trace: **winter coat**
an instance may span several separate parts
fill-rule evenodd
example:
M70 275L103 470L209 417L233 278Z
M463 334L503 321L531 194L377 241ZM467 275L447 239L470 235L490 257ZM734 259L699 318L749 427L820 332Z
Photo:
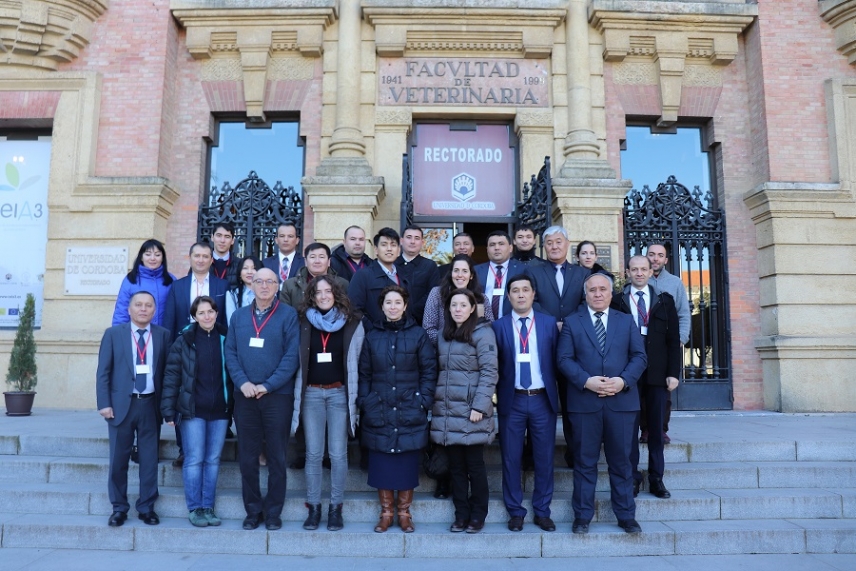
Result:
M347 394L350 435L354 435L359 416L356 404L358 389L358 365L365 336L364 328L360 319L350 319L344 326L344 344L347 349L345 355L345 367L347 382L345 389ZM304 316L300 321L300 367L296 380L294 410L298 412L293 415L291 428L292 434L296 432L303 414L302 403L308 381L308 361L311 357L310 350L310 336L314 328Z
M404 326L397 330L388 323L378 323L366 335L359 362L359 392L357 402L360 412L360 422L363 446L374 451L389 453L398 453L419 450L428 444L428 412L431 408L437 378L436 353L426 333L410 316Z
M173 344L168 356L164 374L163 392L160 406L162 415L165 421L170 422L176 417L176 413L180 413L183 418L195 418L194 386L197 378L197 363L196 336L200 331L199 325L195 323L185 328ZM228 414L233 403L233 384L225 369L225 341L227 328L219 323L215 323L214 331L219 335L221 351L222 390L226 405L224 412Z
M306 290L312 278L309 275L308 270L305 266L299 269L296 276L287 280L282 283L279 296L280 300L285 303L298 310L304 300ZM348 281L337 276L335 270L330 268L329 275L333 276L334 281L343 287L347 293L348 287Z
M481 319L473 332L471 344L455 340L447 341L441 333L438 340L439 373L433 406L430 436L433 442L446 446L453 445L475 445L490 444L495 436L494 409L492 399L498 379L497 350L496 338L490 323ZM470 415L472 409L482 413L484 417L478 423L471 422Z
M357 266L349 257L345 249L343 244L340 244L331 251L331 268L335 271L337 275L349 281L352 279L355 273L372 262L372 258L364 253L361 258L362 266Z
M140 291L147 291L154 296L156 305L154 318L151 323L164 326L164 314L169 294L172 285L163 285L163 265L154 271L140 264L138 269L137 282L132 284L126 275L122 282L115 305L112 321L113 326L130 321L128 308L131 296ZM176 277L170 274L174 284Z

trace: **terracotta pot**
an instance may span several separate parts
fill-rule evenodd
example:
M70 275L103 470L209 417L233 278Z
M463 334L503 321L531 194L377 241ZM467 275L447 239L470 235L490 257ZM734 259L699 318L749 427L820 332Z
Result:
M29 416L32 412L32 408L36 392L15 392L12 391L3 393L5 398L7 416Z

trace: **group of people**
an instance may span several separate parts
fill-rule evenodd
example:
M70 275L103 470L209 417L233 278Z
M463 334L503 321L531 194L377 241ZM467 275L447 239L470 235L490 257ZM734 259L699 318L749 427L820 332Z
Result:
M649 491L657 497L670 497L663 483L663 448L670 391L678 387L682 346L689 334L689 310L682 282L666 271L666 249L657 243L627 261L628 286L616 293L613 276L597 264L597 247L588 240L577 245L574 265L567 260L570 243L565 229L556 225L544 231L545 260L535 255L536 234L527 226L518 228L513 239L503 229L492 232L485 243L489 262L475 265L473 238L462 232L453 237L454 259L442 267L422 255L423 231L410 225L401 234L384 227L373 238L376 260L366 255L366 234L360 227L350 226L336 249L315 241L300 252L296 226L284 223L276 231L277 254L266 259L233 257L234 227L217 225L209 240L190 247L190 273L180 280L169 274L164 246L156 240L145 241L119 293L112 324L101 341L96 382L99 413L107 420L110 439L109 496L114 508L107 524L120 527L128 517L127 474L131 457L140 463L139 519L152 526L160 522L156 513L158 446L162 422L175 427L190 523L199 527L220 525L215 506L220 454L234 418L245 511L243 529L280 529L286 492L287 452L292 436L306 476L306 530L318 529L322 518L322 466L327 452L331 472L327 530L342 530L349 438L360 438L369 485L377 489L381 513L374 531L384 532L396 521L405 533L416 529L410 512L424 451L430 444L448 457L449 477L438 482L437 497L451 493L455 515L449 531L479 533L487 517L489 492L483 449L498 437L502 456L502 492L512 532L523 530L525 515L521 479L526 466L534 467L534 523L546 532L556 529L550 513L557 415L561 415L567 448L565 460L574 470L573 533L586 533L594 514L594 496L601 445L609 465L612 505L620 526L628 533L639 533L634 498L641 488L638 441L641 421L647 429ZM262 495L259 479L261 463L268 465L267 493Z

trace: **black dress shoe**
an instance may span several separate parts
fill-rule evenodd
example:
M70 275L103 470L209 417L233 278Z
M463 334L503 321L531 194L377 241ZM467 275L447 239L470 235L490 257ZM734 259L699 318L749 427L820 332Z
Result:
M633 496L634 498L638 496L640 489L641 485L641 481L635 480L634 479L633 488Z
M172 462L172 466L178 468L179 468L183 467L184 461L184 456L181 452L178 457L174 460Z
M516 532L522 531L524 523L524 518L521 516L512 516L508 523L508 530Z
M589 534L589 522L585 520L577 518L573 520L572 529L573 534Z
M632 534L639 533L642 531L641 527L635 519L630 519L628 520L618 520L618 525L627 533Z
M234 440L236 437L234 432L233 432L231 428L227 428L226 439L229 440Z
M282 521L280 517L270 517L265 520L265 525L266 529L272 531L281 529L282 525Z
M433 496L439 499L448 499L450 496L450 481L446 478L442 478L437 480L437 484Z
M137 517L147 525L158 525L160 522L158 515L153 511L148 511L150 512L138 514L140 515Z
M118 527L122 526L127 519L127 513L119 511L114 511L111 515L108 520L108 525L111 527Z
M131 450L130 459L131 461L135 463L139 463L139 453L138 446L134 445Z
M539 526L543 531L552 532L556 530L555 522L549 517L543 517L535 516L534 521L535 525Z
M253 530L259 527L263 520L263 514L259 513L252 515L248 515L243 521L242 528L245 530Z
M470 520L470 521L466 528L466 533L471 534L479 533L483 529L484 525L484 521L476 520Z
M669 491L663 484L662 480L654 480L649 482L649 489L650 493L659 498L665 499L672 497Z
M306 463L305 457L301 456L295 458L289 463L288 467L292 469L301 470L305 468L305 461Z
M459 533L465 531L467 527L467 522L463 519L456 519L450 527L450 532L455 533Z

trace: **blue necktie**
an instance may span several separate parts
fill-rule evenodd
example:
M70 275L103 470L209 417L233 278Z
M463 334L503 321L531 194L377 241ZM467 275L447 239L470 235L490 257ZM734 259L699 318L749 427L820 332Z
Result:
M528 317L519 317L520 325L520 334L521 338L520 349L520 354L529 354L529 347L528 343L529 333L527 326ZM532 384L531 368L530 362L520 362L520 384L525 389L529 389Z
M145 364L145 360L147 348L145 344L145 340L144 338L146 331L145 329L136 329L139 337L137 344L136 359L136 364L139 365ZM147 383L147 375L143 373L136 373L135 390L141 394L145 391Z
M603 312L597 312L594 314L596 318L595 326L595 330L601 353L604 353L605 349L605 343L606 333L604 325L601 318L604 314Z
M641 332L643 326L646 326L648 316L643 292L639 291L635 293L638 297L637 306L638 314L638 325Z

